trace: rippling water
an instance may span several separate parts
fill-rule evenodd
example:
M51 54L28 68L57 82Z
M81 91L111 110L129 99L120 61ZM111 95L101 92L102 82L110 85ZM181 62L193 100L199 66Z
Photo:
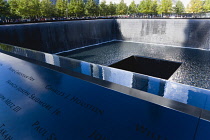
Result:
M129 42L120 42L116 41L116 42L109 43L95 46L77 50L62 54L61 55L93 63L108 66L121 60L131 56L136 55L145 57L149 57L179 62L182 62L182 64L179 68L169 79L171 81L207 89L210 89L210 51L200 50L196 49L184 48L171 46L167 46L152 44L135 43Z
M54 54L49 54L30 50L13 46L6 45L4 44L0 44L0 49L16 54L30 58L64 68L64 69L72 71L110 82L108 87L112 87L113 83L142 91L180 102L191 105L208 110L210 110L210 90L202 89L197 87L205 87L205 86L209 89L209 57L209 51L191 49L166 46L142 44L138 43L118 42L115 42L107 44L91 47L70 52L62 55L67 55L77 59L69 59L64 57L60 57ZM138 56L154 58L179 62L182 62L181 65L175 73L167 80L145 75L114 68L108 66L123 59L134 55L138 55ZM196 87L188 85L198 85ZM182 82L188 84L179 84Z

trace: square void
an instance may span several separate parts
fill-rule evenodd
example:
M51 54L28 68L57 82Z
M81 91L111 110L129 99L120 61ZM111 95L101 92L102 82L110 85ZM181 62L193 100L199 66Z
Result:
M174 72L180 67L181 63L179 62L168 61L159 59L148 58L137 56L132 56L118 62L111 65L109 66L111 67L125 70L133 72L147 75L164 79L169 79Z

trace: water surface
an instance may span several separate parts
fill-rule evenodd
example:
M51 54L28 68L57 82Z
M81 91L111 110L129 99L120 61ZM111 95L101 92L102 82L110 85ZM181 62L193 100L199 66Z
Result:
M168 80L180 83L201 88L210 89L210 51L195 49L186 48L180 47L168 46L153 44L136 43L128 42L123 42L115 41L117 42L108 43L91 47L86 48L73 51L66 53L60 54L67 57L68 57L93 63L108 66L112 64L134 55L145 57L149 57L154 58L166 60L180 62L183 64L179 68Z

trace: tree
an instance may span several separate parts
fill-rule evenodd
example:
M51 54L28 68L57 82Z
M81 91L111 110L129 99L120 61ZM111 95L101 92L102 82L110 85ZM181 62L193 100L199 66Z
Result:
M210 0L205 0L204 3L203 8L205 12L209 12L210 10Z
M79 15L79 17L84 15L84 5L83 0L71 0L68 6L68 13L70 16L74 16L78 17Z
M85 6L85 11L86 15L91 16L97 16L98 14L98 10L99 10L98 6L94 0L88 0Z
M138 12L137 5L136 6L135 1L132 1L128 8L128 12L129 14L133 14Z
M18 4L19 6L18 7L19 15L24 18L29 18L30 17L30 13L29 2L31 1L27 0L19 0Z
M172 11L172 0L162 0L159 6L158 7L158 13L161 14L165 13L165 14L173 12Z
M148 14L153 13L153 1L151 0L142 0L140 3L138 8L140 13L144 13Z
M69 16L75 16L75 9L77 1L75 0L71 0L69 4L68 5L68 12Z
M24 18L36 18L40 16L40 1L38 0L29 0L31 1L27 0L19 0L18 5L18 10L17 10L20 16Z
M10 8L10 13L12 17L18 17L20 15L19 10L19 1L17 0L10 0L8 1Z
M188 2L186 9L184 10L188 13L191 13L190 6L190 4Z
M99 12L101 16L106 16L108 13L107 8L108 10L108 6L106 5L106 1L102 1L100 5L99 6Z
M51 1L49 0L42 0L40 4L40 8L41 16L46 17L51 17L55 15L55 7Z
M62 17L67 16L67 11L68 13L67 8L67 0L57 0L56 4L55 8L56 6L57 16Z
M180 14L184 12L185 10L185 8L183 4L180 0L178 0L174 8L174 12L177 14Z
M0 17L5 17L9 16L10 11L9 10L9 4L3 0L0 0Z
M116 13L119 15L123 15L127 14L128 10L126 3L125 4L124 0L120 0L122 1L117 5Z
M158 9L158 4L157 0L153 0L155 1L152 1L152 8L151 6L152 10L151 10L153 14L157 14L158 10L157 7Z
M116 15L116 11L117 5L112 3L111 1L110 4L108 6L108 11L109 15L112 15L110 16L115 15Z
M138 6L138 11L141 13L145 12L144 11L145 0L142 0Z
M189 4L189 12L194 13L199 13L203 11L203 2L200 0L191 0Z
M38 0L30 0L28 5L29 11L29 16L32 18L38 18L40 15L40 1Z
M84 8L85 8L83 0L77 0L76 5L74 10L74 14L75 13L77 17L79 17L83 16L85 11Z

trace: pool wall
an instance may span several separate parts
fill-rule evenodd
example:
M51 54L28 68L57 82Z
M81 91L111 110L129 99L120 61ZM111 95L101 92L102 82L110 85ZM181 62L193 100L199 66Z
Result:
M43 67L61 72L67 74L75 72L74 74L75 78L97 84L99 88L107 88L103 92L99 91L95 88L89 86L85 82L85 87L89 89L85 94L80 88L77 93L81 98L86 99L91 98L92 102L103 107L108 108L104 116L100 117L87 113L85 120L83 116L82 119L86 123L76 122L76 126L87 124L95 129L96 128L104 133L111 134L110 137L114 139L137 139L152 140L156 139L185 140L207 140L210 136L209 130L210 126L210 112L204 109L209 109L209 94L200 94L198 89L192 87L193 91L190 86L188 90L185 85L180 85L179 89L183 89L186 93L183 94L182 90L177 90L177 84L169 81L167 81L167 86L172 87L168 92L175 93L169 95L175 95L176 92L189 96L189 101L193 101L199 108L188 105L160 97L150 94L137 90L125 87L119 84L122 83L128 83L128 80L119 80L123 77L124 78L133 80L133 86L140 85L145 81L151 91L155 91L155 89L150 86L160 86L158 89L162 90L161 83L156 84L152 81L161 80L150 77L146 77L140 81L136 81L133 75L129 72L122 71L114 69L108 67L77 60L70 59L55 55L31 50L3 44L0 44L0 49L5 50L0 52L1 56L6 51L16 57L33 63ZM61 80L66 79L59 76L54 75L50 78L53 78L52 83L55 83L58 88L64 90L57 83L61 83L67 87L72 82L60 82ZM24 66L21 70L36 74L37 78L47 78L47 76L42 76L47 72L39 71L35 72L30 65L24 65L31 70L26 70ZM9 76L3 76L3 87L2 89L8 92L13 91L9 88L5 88L5 81L8 78L17 81L21 80L12 79L16 76L5 74ZM6 107L6 111L0 116L7 121L13 116ZM20 67L19 63L10 60L3 56L2 62L9 62L16 66ZM122 31L121 33L112 35L117 39L126 39ZM23 119L18 120L14 126L18 124L18 122L26 122L25 120L32 117L23 117ZM29 46L32 45L32 46L40 40L33 38L36 42L27 42ZM108 79L113 80L117 79L120 83L114 84L114 81L108 83ZM81 136L85 130L81 131L81 129L76 129L70 125L73 130L80 130L79 136ZM105 122L104 125L95 126L94 124L100 124L96 121ZM123 96L118 96L116 101L116 97L112 92L119 92L118 94ZM20 39L28 38L26 31L23 38L20 34ZM94 100L96 96L91 97L92 93L101 97ZM76 108L81 106L76 106L74 110L83 112L87 112ZM112 27L115 27L114 33L117 33L117 26L112 24ZM65 124L68 124L73 120L68 118ZM125 93L136 98L126 97ZM95 119L92 124L89 118L95 118ZM29 84L24 85L31 91ZM124 116L126 121L122 121L122 117L117 116ZM88 93L89 98L82 96ZM9 38L12 40L17 41L17 38ZM32 36L39 37L39 36L31 33ZM112 133L114 129L119 133ZM71 87L68 87L70 92L72 92ZM110 100L105 99L110 95ZM1 37L5 37L1 31ZM68 112L67 110L67 115L73 116ZM117 105L120 108L113 108ZM113 127L110 127L109 124L113 124ZM51 119L56 120L50 115L50 116ZM86 132L83 136L88 136ZM62 47L58 46L55 50ZM49 47L50 51L55 51L50 48ZM41 84L47 81L43 80ZM12 89L16 92L19 92L15 89ZM104 94L106 98L100 95ZM104 81L100 80L101 76ZM53 33L53 37L57 33ZM6 64L6 66L11 66L11 65ZM113 112L118 115L113 115ZM15 133L19 136L20 133ZM48 97L47 101L51 99ZM27 131L20 131L25 133ZM110 121L113 120L114 124ZM17 78L20 75L16 75ZM182 96L178 96L182 99ZM97 100L101 98L103 100ZM112 114L110 116L106 114ZM42 115L41 117L47 117ZM31 123L29 126L31 129ZM120 128L123 128L123 132ZM44 94L45 90L42 91ZM5 70L1 68L2 71ZM115 128L110 130L110 128Z
M22 47L45 52L52 53L73 49L80 47L103 42L109 41L116 37L115 21L112 19L107 19L105 20L87 20L77 21L55 22L44 23L32 24L9 25L0 26L0 42L13 45L20 46Z
M117 23L120 31L121 31L120 35L123 40L125 41L142 42L159 44L172 45L186 47L190 47L204 49L210 49L209 45L210 43L210 21L205 19L117 19Z
M201 19L101 19L97 20L92 20L72 21L58 22L38 23L34 24L4 25L0 26L0 42L40 51L51 53L55 53L73 49L114 40L119 40L137 42L153 43L157 44L172 45L205 49L209 50L210 38L210 21Z

